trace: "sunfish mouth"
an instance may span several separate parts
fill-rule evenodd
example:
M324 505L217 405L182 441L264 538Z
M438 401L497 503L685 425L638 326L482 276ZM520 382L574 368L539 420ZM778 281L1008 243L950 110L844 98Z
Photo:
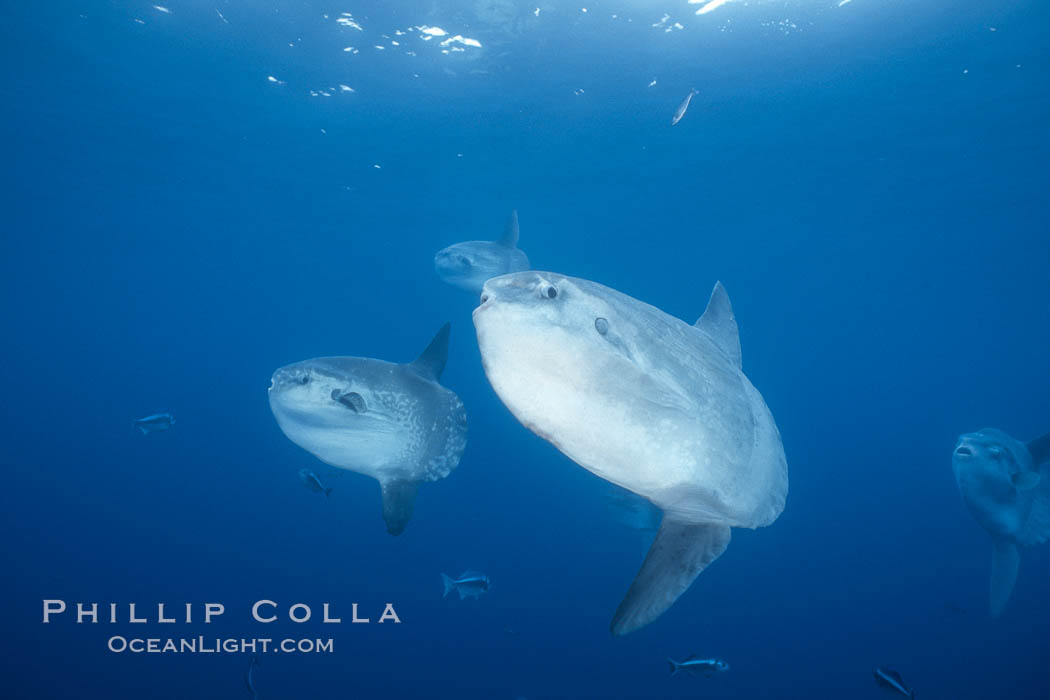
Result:
M974 453L970 447L964 446L960 446L956 449L955 454L962 457L972 457Z

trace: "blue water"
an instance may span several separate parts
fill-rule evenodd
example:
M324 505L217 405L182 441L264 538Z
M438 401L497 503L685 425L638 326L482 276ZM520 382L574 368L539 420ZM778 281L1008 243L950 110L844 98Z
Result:
M993 621L986 610L990 541L961 505L949 463L957 434L992 426L1026 440L1050 430L1050 168L1050 66L1045 3L856 0L730 3L700 17L685 1L555 3L471 2L215 2L114 0L11 4L3 25L3 230L0 253L5 488L1 489L4 696L15 698L244 697L248 654L114 654L105 648L111 635L334 638L334 653L265 655L253 676L260 698L879 698L871 668L896 668L923 698L1044 698L1050 681L1050 546L1024 548L1019 582L1003 617ZM646 535L624 527L608 504L607 486L515 422L483 376L470 314L477 300L435 278L432 253L459 240L497 237L511 208L520 211L521 245L536 267L596 280L693 322L717 279L728 287L740 326L745 370L778 419L792 481L785 513L768 529L734 531L731 547L660 620L624 638L611 638L607 624L646 551ZM325 469L278 430L265 397L273 369L324 354L412 360L447 319L453 327L445 384L464 400L471 428L466 454L450 478L424 487L405 535L385 534L375 482L350 473L334 479L331 503L298 483L299 468ZM43 599L198 606L195 624L76 624L71 613L41 624ZM332 606L342 625L251 622L250 604L258 599ZM442 599L440 572L485 571L493 589L479 600ZM665 657L724 657L732 670L711 679L668 677ZM404 28L427 25L481 42L449 54ZM130 421L163 409L178 419L172 431L142 437ZM673 110L692 86L700 91L685 119L671 128ZM210 626L199 623L203 602L223 602L228 612ZM395 605L402 624L374 624L387 601ZM348 624L353 601L373 625ZM347 10L363 31L334 22Z

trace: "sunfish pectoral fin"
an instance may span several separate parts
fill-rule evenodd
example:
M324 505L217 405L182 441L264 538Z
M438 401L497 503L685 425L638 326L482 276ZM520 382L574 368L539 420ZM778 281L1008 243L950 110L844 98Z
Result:
M1027 447L1033 459L1033 464L1037 466L1046 462L1050 462L1050 432L1041 437L1027 443Z
M403 479L381 482L383 517L386 524L388 533L392 535L400 535L404 530L413 513L415 500L419 482Z
M516 248L519 240L519 229L517 212L515 208L511 213L502 236L496 240L498 244L511 249Z
M1003 539L995 541L993 553L990 582L990 608L992 617L999 617L1011 595L1017 576L1019 564L1019 551L1016 544L1008 540Z
M668 609L706 567L724 552L730 540L730 527L719 524L691 524L676 522L666 516L642 566L617 610L611 624L612 635L619 636L635 630L651 622Z
M435 381L439 380L447 361L449 337L450 333L450 323L446 322L437 333L427 347L412 364L412 367L425 376Z
M694 325L708 335L718 347L739 369L742 365L741 350L737 325L728 294L720 281L715 283L706 310Z

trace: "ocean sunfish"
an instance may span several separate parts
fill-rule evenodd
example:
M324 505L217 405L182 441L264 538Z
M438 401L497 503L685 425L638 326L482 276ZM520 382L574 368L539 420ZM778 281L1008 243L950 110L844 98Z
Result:
M270 406L280 428L290 440L329 465L373 477L380 482L384 520L391 535L401 534L411 516L419 483L445 478L458 464L466 444L467 424L464 406L456 394L437 383L446 364L450 325L446 323L415 362L398 364L370 358L332 357L312 359L282 367L273 374L269 391Z
M736 322L724 287L716 283L705 313L693 327L647 304L596 283L535 270L504 276L488 281L473 316L485 372L497 395L522 424L554 445L575 462L600 477L647 499L664 513L660 528L641 568L612 620L611 631L619 636L648 624L669 608L699 574L728 547L731 527L755 528L771 524L783 510L788 490L787 464L777 426L762 397L743 374Z
M671 125L673 126L680 122L685 115L691 103L693 97L699 94L699 93L694 87L678 106L671 120Z
M529 261L525 253L518 248L519 231L517 213L515 209L511 214L503 235L497 241L468 241L455 244L441 250L435 256L435 268L439 276L448 283L476 294L480 292L485 281L496 276L530 269Z
M1050 538L1050 444L1050 434L1025 444L996 429L984 429L960 436L952 457L952 466L963 502L974 518L993 538L993 553L990 583L990 609L993 617L1000 615L1010 596L1017 576L1019 561L1019 546L1038 544Z

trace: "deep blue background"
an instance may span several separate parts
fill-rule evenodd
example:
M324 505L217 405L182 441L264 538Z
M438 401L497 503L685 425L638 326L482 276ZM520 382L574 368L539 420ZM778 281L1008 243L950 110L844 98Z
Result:
M243 697L244 656L111 655L103 648L109 634L335 637L336 655L266 657L255 675L260 697L653 698L879 697L869 672L877 664L899 669L923 698L1044 698L1050 677L1050 546L1024 549L1020 579L1003 618L987 617L988 540L959 503L949 456L956 434L994 425L1025 440L1050 429L1050 170L1049 11L1044 3L861 0L732 4L700 18L683 2L593 2L589 12L512 3L509 25L478 17L471 3L271 3L166 1L168 16L141 2L13 3L2 29L3 229L0 250L3 460L2 525L5 697ZM516 423L485 382L469 317L475 300L435 279L432 252L456 240L496 237L510 208L519 208L523 245L536 267L597 280L694 321L717 278L729 288L741 328L745 369L778 418L792 474L787 510L771 528L736 532L731 546L666 615L639 633L612 640L606 625L645 552L644 536L618 525L603 484ZM410 361L446 319L454 325L445 383L463 398L471 424L468 452L450 479L423 488L412 523L400 539L384 533L376 484L351 473L335 479L331 504L297 483L299 467L324 468L279 433L265 399L270 373L281 364L334 353ZM228 613L212 626L40 625L41 598L92 602L225 602ZM394 601L403 625L252 625L246 608L260 597L374 611ZM448 56L414 38L418 55L371 49L382 33L424 22L480 39L486 48ZM664 658L693 652L726 658L733 670L715 679L668 678ZM479 601L441 600L439 572L487 571L494 588ZM177 415L175 430L143 438L130 420L160 409ZM701 93L680 125L668 126L675 105L695 85ZM667 11L687 28L668 34L652 26ZM360 33L332 22L349 9L366 29ZM356 93L309 96L343 82Z

